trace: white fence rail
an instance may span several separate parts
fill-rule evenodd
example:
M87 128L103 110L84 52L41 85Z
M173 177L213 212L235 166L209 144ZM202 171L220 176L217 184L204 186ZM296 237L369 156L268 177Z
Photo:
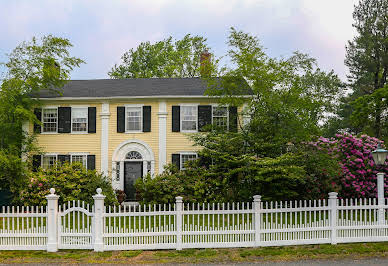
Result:
M338 199L336 192L330 192L328 200L269 202L262 202L260 196L255 196L252 202L238 203L188 204L183 202L181 197L177 197L175 204L126 206L104 206L104 197L99 189L94 197L94 206L89 206L82 202L74 201L58 207L58 196L54 194L56 190L50 189L51 194L47 196L48 203L47 207L2 207L0 214L0 250L13 249L36 249L54 251L61 249L94 249L95 251L145 249L174 249L271 246L329 243L333 244L353 242L388 241L388 199Z

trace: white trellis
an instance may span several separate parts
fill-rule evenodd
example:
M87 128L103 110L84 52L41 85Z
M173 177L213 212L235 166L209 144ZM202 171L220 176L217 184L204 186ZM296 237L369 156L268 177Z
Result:
M96 251L113 250L148 249L175 249L272 246L329 243L333 244L355 242L388 241L388 199L338 199L336 192L330 192L328 200L262 202L260 196L254 196L253 202L192 204L184 203L181 197L177 197L175 203L171 204L128 206L104 206L104 197L100 188L94 197L94 206L89 206L82 202L74 201L58 206L59 196L55 195L55 190L51 189L47 197L48 203L47 207L2 207L0 215L0 250L45 250L54 252L60 249L92 249Z

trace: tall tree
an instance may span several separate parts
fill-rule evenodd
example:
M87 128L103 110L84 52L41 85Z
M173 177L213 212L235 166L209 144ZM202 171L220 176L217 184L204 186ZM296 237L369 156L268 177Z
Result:
M112 78L116 79L125 78L150 78L157 77L162 78L185 77L195 77L200 76L200 56L202 52L209 49L206 43L206 39L199 36L192 36L188 33L183 39L174 41L171 37L155 43L145 42L141 43L136 49L131 49L123 54L121 64L114 66L108 74ZM215 58L211 62L216 63Z
M0 189L9 188L14 181L22 179L23 175L23 163L20 156L32 147L33 139L22 131L22 125L24 121L33 121L38 122L33 112L33 107L40 103L37 98L30 97L42 89L50 89L55 91L58 88L62 87L69 78L70 71L75 67L78 67L83 61L78 58L70 56L68 49L72 46L69 40L48 35L43 37L38 41L35 37L29 42L23 42L12 51L8 56L8 62L2 63L5 67L5 75L0 84Z
M349 41L346 50L346 54L345 65L348 66L350 74L348 77L350 87L353 91L349 98L351 103L352 115L349 117L353 129L364 132L379 138L387 137L388 133L387 129L388 123L387 115L388 109L387 99L386 98L388 87L386 87L388 71L388 0L362 0L355 8L353 14L354 21L353 26L356 29L357 33L353 40ZM349 105L345 104L344 107L349 109ZM348 117L345 116L343 120L346 121ZM344 113L349 115L349 112Z
M223 90L215 89L219 80L212 84L213 78L208 79L211 85L210 94L221 96L220 100L225 103L235 105L241 103L242 99L235 95L240 94L236 90L240 88L233 77L240 77L248 82L254 96L249 102L251 117L250 127L247 131L247 140L251 147L256 147L256 152L258 156L276 157L285 151L286 143L293 142L294 144L309 140L313 136L319 135L321 130L319 122L327 118L327 114L333 112L336 106L336 101L341 93L342 83L333 71L326 72L318 68L316 60L304 54L297 52L288 58L272 58L266 55L257 37L232 29L228 41L230 47L229 55L235 67L226 72L221 80Z

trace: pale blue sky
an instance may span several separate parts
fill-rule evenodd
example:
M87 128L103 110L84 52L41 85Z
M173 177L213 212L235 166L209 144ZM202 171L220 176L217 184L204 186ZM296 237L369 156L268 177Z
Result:
M119 63L121 55L130 48L134 48L143 41L157 41L170 36L179 39L188 33L205 36L216 55L222 55L227 51L226 39L230 26L258 36L270 56L289 56L295 49L317 58L321 67L326 70L334 69L341 78L345 79L347 69L344 65L345 48L346 42L354 36L352 13L354 4L359 0L192 0L100 0L11 0L0 0L0 61L4 61L6 54L22 41L48 34L68 38L73 44L72 55L82 58L87 63L72 73L72 79L108 78L107 73L115 63Z

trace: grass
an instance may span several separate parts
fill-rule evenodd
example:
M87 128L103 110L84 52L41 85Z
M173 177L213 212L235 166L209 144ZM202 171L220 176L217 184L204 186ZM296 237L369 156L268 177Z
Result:
M0 251L0 263L108 263L112 264L127 263L137 263L141 264L164 263L168 264L175 263L227 263L250 262L275 261L291 261L311 259L349 259L375 257L388 258L388 242L382 242L380 243L363 243L331 245L314 245L298 246L276 247L250 248L218 249L187 249L180 251L173 250L155 251L110 251L98 253L97 252L82 250L62 250L56 253L49 253L42 251Z

